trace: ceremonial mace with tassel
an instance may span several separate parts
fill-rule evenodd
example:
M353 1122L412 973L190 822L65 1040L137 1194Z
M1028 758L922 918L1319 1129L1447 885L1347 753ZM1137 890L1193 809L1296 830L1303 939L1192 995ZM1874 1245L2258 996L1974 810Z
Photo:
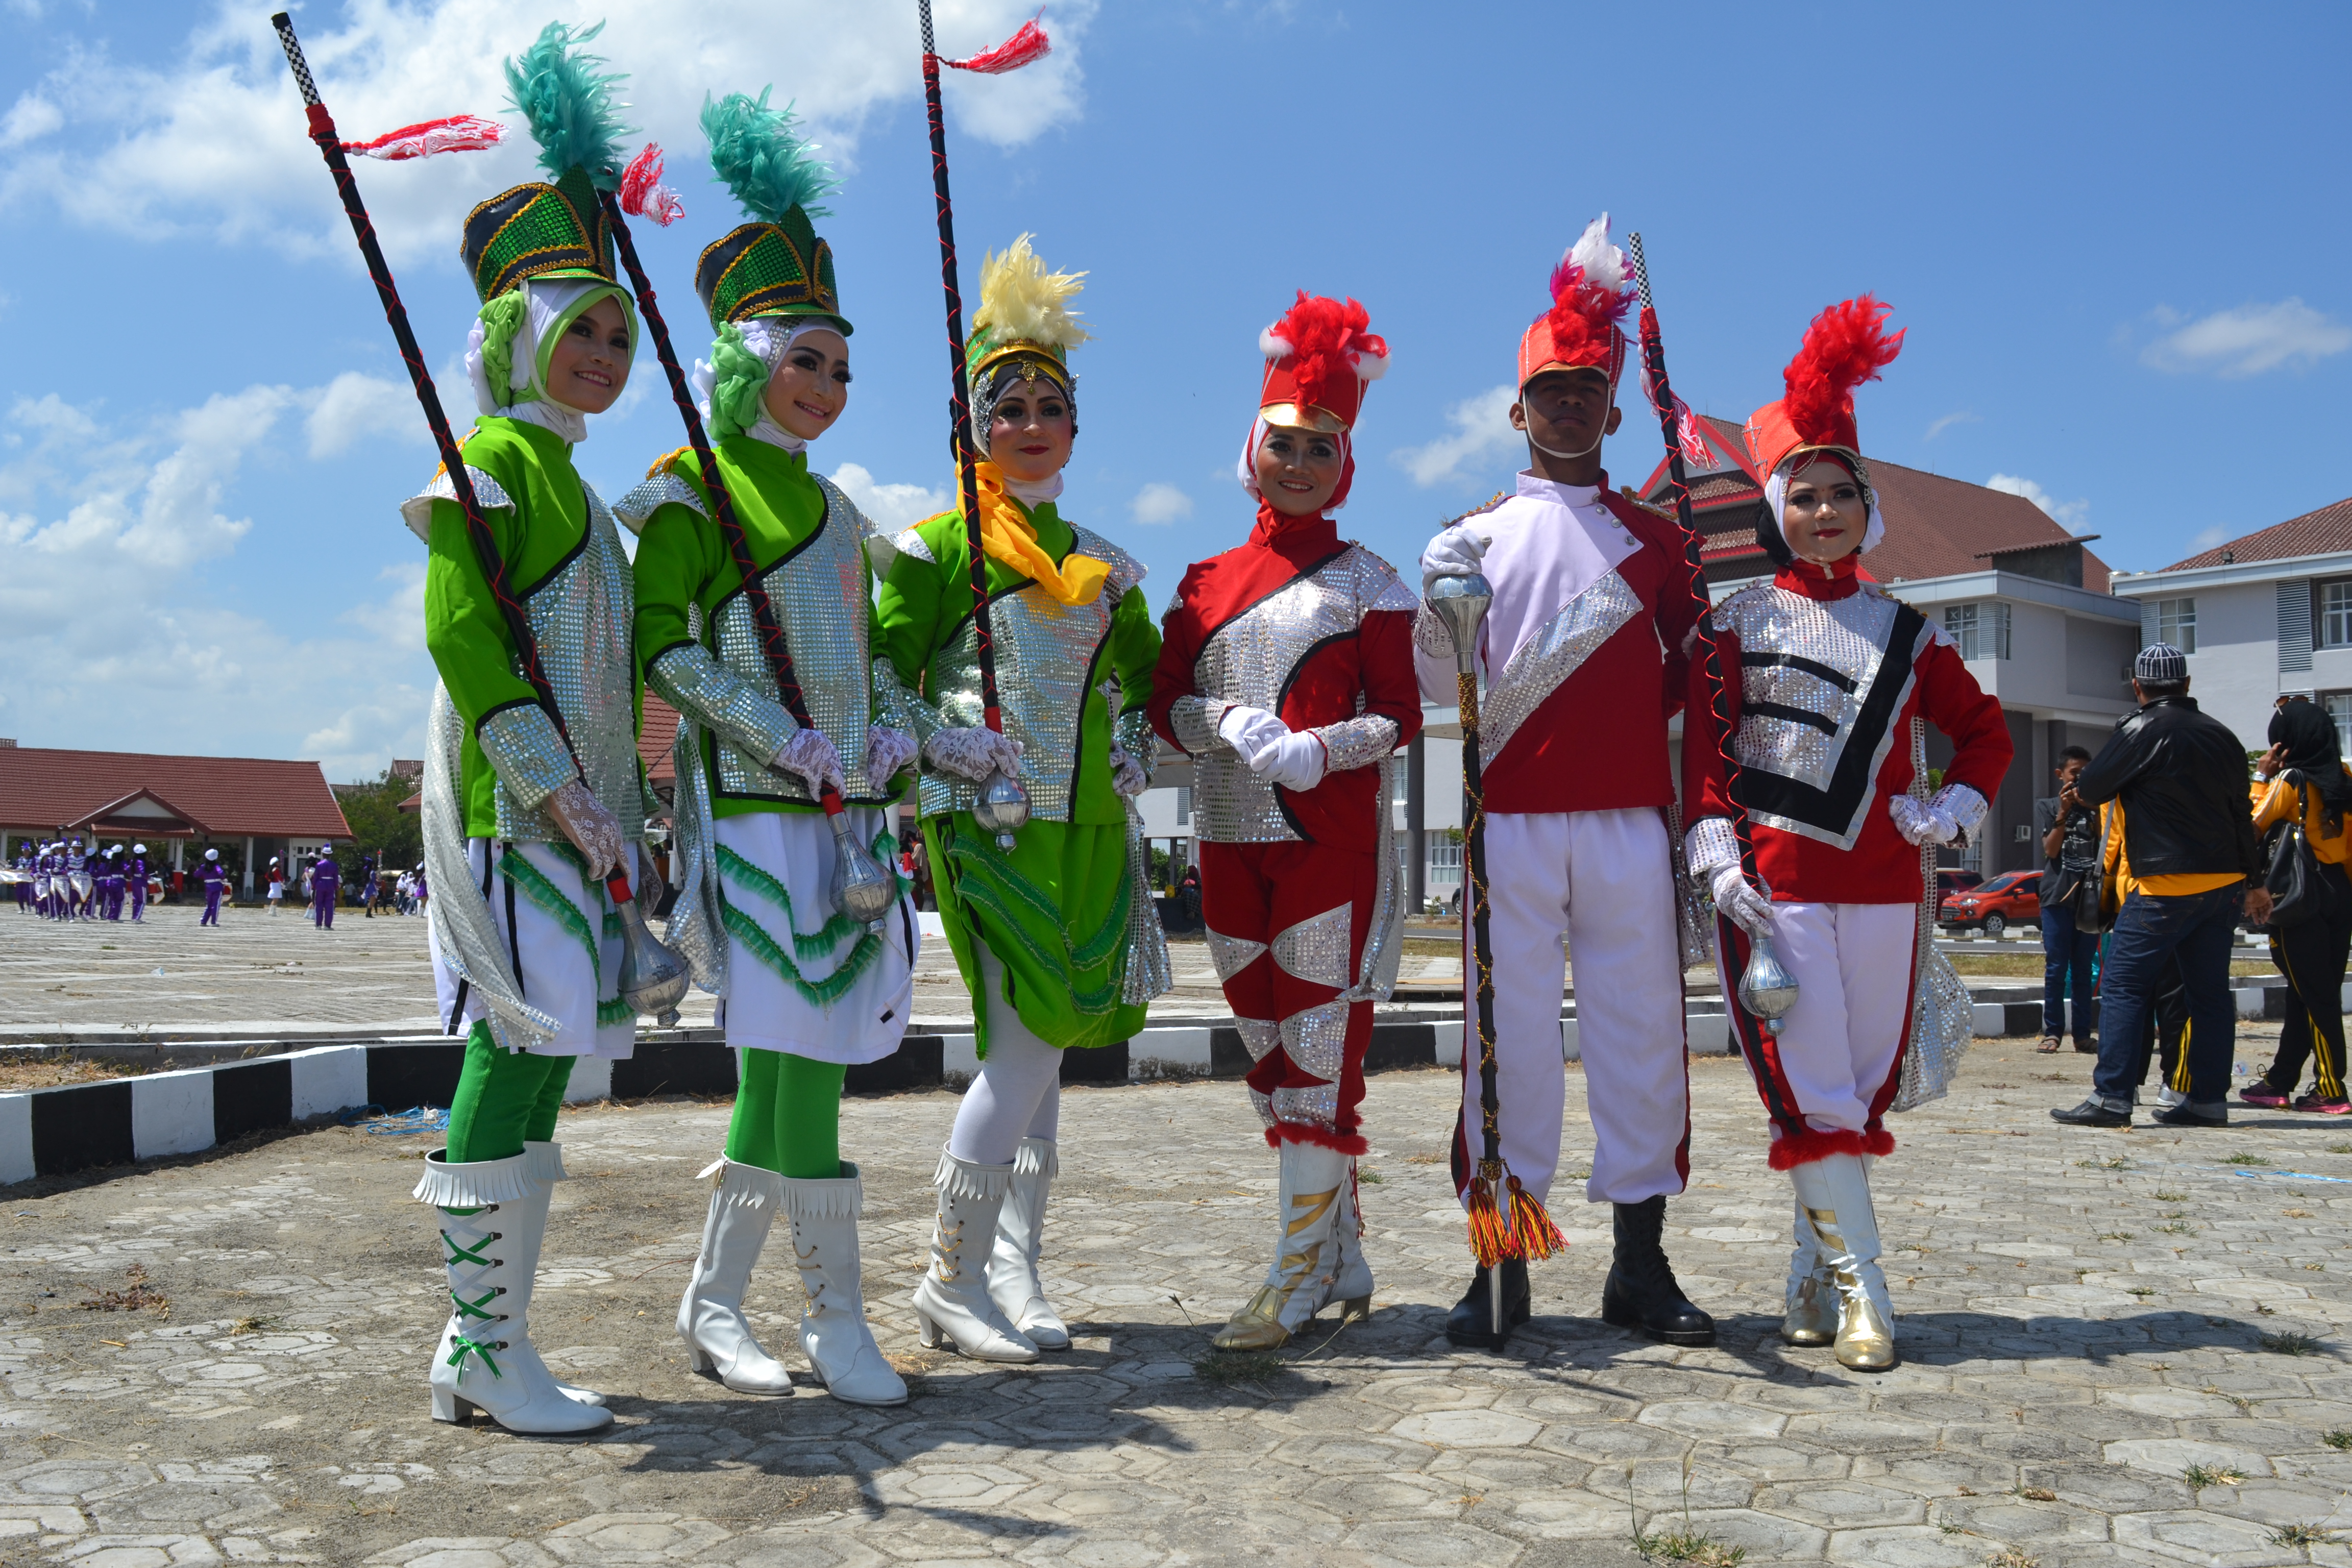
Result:
M924 73L951 371L951 422L959 470L959 497L964 521L977 660L981 679L984 722L990 730L1003 733L982 539L957 256L955 247L940 72L942 64L993 75L1030 63L1048 51L1047 38L1034 18L1003 46L965 60L943 62L936 53L930 0L919 0ZM971 811L976 826L994 834L1000 850L1012 850L1017 831L1030 819L1030 798L1023 784L1009 771L1001 768L983 782Z
M715 517L742 584L781 700L794 721L804 729L815 729L777 616L728 491L647 276L637 258L619 193L601 192L602 205L688 436ZM829 889L835 907L851 920L877 930L899 896L896 882L856 839L841 793L829 781L823 784L818 795L834 837L836 856ZM650 146L631 165L632 174L649 164L648 180L659 177L659 149Z
M1703 607L1710 603L1698 532L1696 529L1680 431L1681 411L1669 385L1641 235L1628 237L1641 310L1640 334L1650 396L1661 420L1677 520L1683 531L1691 593ZM1741 769L1733 747L1725 676L1709 614L1702 613L1696 625L1696 637L1708 694L1714 737L1725 777L1727 795L1742 874L1751 887L1761 888L1751 827L1740 796ZM1749 957L1738 984L1738 1000L1769 1035L1779 1036L1785 1015L1797 1001L1798 982L1780 961L1769 935L1752 935ZM1686 722L1685 744L1691 740Z
M484 521L471 480L424 361L349 164L333 119L323 104L288 14L280 11L270 18L305 105L310 137L318 145L333 179L451 485L472 546L527 680L569 751L577 776L585 781L524 611L515 594L493 535ZM674 1023L691 976L685 961L651 933L636 904L625 867L615 866L604 883L624 931L619 994L634 1009L665 1026Z
M1488 1272L1494 1349L1504 1349L1511 1328L1505 1317L1502 1263L1506 1258L1543 1259L1566 1243L1540 1204L1507 1168L1500 1148L1498 1088L1476 665L1477 636L1493 595L1483 574L1438 576L1431 584L1425 603L1450 632L1455 652L1464 773L1466 904L1472 941L1483 1141L1466 1205L1469 1240L1475 1258Z

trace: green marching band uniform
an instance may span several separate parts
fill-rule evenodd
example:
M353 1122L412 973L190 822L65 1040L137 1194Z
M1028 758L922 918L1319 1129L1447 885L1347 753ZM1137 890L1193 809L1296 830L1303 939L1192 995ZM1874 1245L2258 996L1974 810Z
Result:
M994 1361L1026 1361L1070 1341L1045 1296L1036 1271L1048 1187L1055 1170L1060 1051L1124 1042L1142 1027L1146 1002L1169 988L1168 960L1131 797L1146 787L1153 744L1144 710L1160 640L1141 592L1142 565L1100 535L1063 517L1055 502L1062 477L1023 484L987 460L978 465L1003 735L984 728L964 517L951 511L877 542L878 651L874 681L887 721L921 742L920 810L942 924L972 998L980 1067L937 1170L937 1219L930 1264L913 1298L923 1341ZM1003 257L988 258L968 354L975 439L985 458L993 409L1006 401L1076 421L1066 350L1087 335L1066 306L1078 278L1045 272L1024 237ZM975 825L971 810L982 781L1016 757L1032 811L1009 850Z
M551 25L505 71L554 183L526 183L478 205L466 221L460 250L482 300L467 362L481 414L462 446L473 489L525 614L562 715L562 731L526 679L445 472L401 511L429 549L425 600L427 645L441 679L431 705L422 806L436 987L448 1032L471 1023L445 1148L431 1154L415 1195L435 1207L453 1310L430 1370L435 1418L461 1421L476 1406L516 1432L572 1434L609 1425L602 1395L557 1382L530 1342L527 1317L552 1184L564 1178L555 1118L575 1058L631 1054L635 1020L619 993L623 928L601 879L613 866L637 874L647 797L635 747L641 701L633 657L631 572L611 511L572 468L571 447L585 437L585 415L551 398L546 379L556 345L600 301L617 300L635 346L635 306L615 278L613 246L597 201L620 167L608 86L561 25Z
M843 794L855 837L896 871L889 813L917 748L911 737L877 725L867 641L872 584L865 550L871 525L838 489L811 470L803 441L776 421L766 390L797 342L818 367L845 361L850 323L841 315L830 248L811 226L832 176L763 95L707 103L702 119L715 169L752 217L703 250L695 282L719 339L695 377L719 473L790 655L813 726L803 730L784 707L741 579L691 449L664 458L616 509L642 534L635 561L636 651L646 684L677 709L676 901L667 934L719 1004L728 1043L738 1049L741 1079L723 1157L702 1175L715 1177L701 1247L677 1320L694 1367L741 1393L788 1394L788 1371L759 1344L741 1309L751 1272L781 1210L808 1299L800 1340L814 1371L837 1398L869 1405L903 1404L908 1390L874 1343L861 1300L857 1226L863 1194L857 1166L839 1160L838 1119L845 1069L895 1052L910 1012L919 923L903 881L890 915L870 926L835 908L829 888L838 853L814 782L823 777Z

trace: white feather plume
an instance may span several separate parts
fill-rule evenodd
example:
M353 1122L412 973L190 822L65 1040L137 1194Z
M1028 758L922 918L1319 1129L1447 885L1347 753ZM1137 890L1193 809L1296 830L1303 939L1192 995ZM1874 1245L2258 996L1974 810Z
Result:
M1605 211L1590 224L1570 250L1567 260L1582 268L1586 280L1613 293L1622 291L1627 277L1624 253L1610 240L1610 215Z
M1293 346L1288 341L1277 335L1274 327L1270 326L1260 332L1259 346L1264 356L1269 361L1278 361L1291 354Z

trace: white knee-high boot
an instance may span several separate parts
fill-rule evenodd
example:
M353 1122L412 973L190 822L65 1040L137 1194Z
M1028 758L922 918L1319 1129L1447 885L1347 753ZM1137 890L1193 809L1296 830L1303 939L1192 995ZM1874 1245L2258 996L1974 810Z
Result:
M910 1298L924 1346L935 1348L950 1342L963 1354L988 1361L1024 1363L1037 1359L1038 1348L1008 1321L990 1297L985 1273L1013 1173L1013 1165L983 1165L962 1160L944 1150L935 1173L937 1206L931 1263Z
M783 1179L778 1173L721 1158L694 1271L679 1305L676 1328L689 1350L692 1371L715 1372L724 1385L738 1392L782 1395L793 1392L788 1370L760 1345L741 1309L750 1279L783 1199Z
M1839 1319L1835 1281L1822 1263L1801 1198L1792 1198L1793 1242L1781 1334L1785 1342L1801 1346L1826 1346L1834 1342Z
M541 1203L551 1202L552 1185L569 1178L562 1161L562 1144L552 1142L526 1141L524 1147L528 1173L547 1191ZM587 1405L601 1406L607 1403L604 1394L556 1378L555 1384L566 1396ZM543 1217L526 1258L518 1259L518 1267L523 1270L524 1278L534 1281L544 1232Z
M1005 1319L1040 1350L1066 1350L1071 1343L1067 1329L1044 1295L1038 1267L1047 1200L1052 1180L1058 1173L1057 1144L1052 1140L1026 1136L1017 1146L1007 1195L1000 1215L988 1268L989 1294Z
M454 1313L431 1367L432 1415L437 1420L460 1423L478 1408L511 1431L537 1435L568 1435L602 1429L614 1419L609 1410L568 1397L544 1365L529 1338L528 1309L547 1216L548 1184L533 1179L530 1152L496 1161L453 1164L436 1150L413 1195L433 1206Z
M844 1162L838 1178L783 1180L784 1202L796 1263L809 1300L800 1325L801 1345L814 1370L835 1398L859 1405L895 1405L908 1402L907 1385L883 1356L872 1336L862 1300L858 1221L862 1209L862 1184L856 1166Z
M1264 1285L1211 1342L1215 1348L1240 1351L1278 1348L1330 1300L1341 1268L1340 1216L1349 1206L1351 1157L1322 1145L1285 1141L1281 1145L1276 1256ZM1349 1300L1345 1310L1352 1317L1368 1310L1370 1300ZM1369 1295L1369 1268L1360 1271Z
M1869 1172L1861 1154L1841 1153L1796 1166L1790 1173L1824 1266L1834 1283L1839 1301L1839 1319L1834 1345L1838 1362L1853 1370L1885 1371L1897 1364L1891 1301L1880 1265L1881 1242L1870 1193Z

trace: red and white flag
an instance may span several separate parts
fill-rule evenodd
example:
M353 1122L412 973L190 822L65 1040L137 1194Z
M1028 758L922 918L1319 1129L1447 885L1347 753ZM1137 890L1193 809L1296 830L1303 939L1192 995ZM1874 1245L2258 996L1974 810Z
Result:
M657 143L649 143L625 167L619 194L625 214L649 218L665 228L685 214L682 201L676 191L662 183L665 156Z
M426 157L442 153L487 150L501 142L507 129L499 122L469 115L458 115L409 125L368 141L341 142L343 153L387 161L401 161Z
M1680 448L1686 472L1706 472L1726 466L1729 459L1717 454L1709 442L1704 423L1678 395L1674 399L1677 444ZM1656 387L1645 363L1643 370L1644 394L1655 410L1659 405Z
M1050 39L1042 27L1042 10L1003 44L964 58L942 60L950 68L982 74L1001 74L1026 67L1050 53Z

